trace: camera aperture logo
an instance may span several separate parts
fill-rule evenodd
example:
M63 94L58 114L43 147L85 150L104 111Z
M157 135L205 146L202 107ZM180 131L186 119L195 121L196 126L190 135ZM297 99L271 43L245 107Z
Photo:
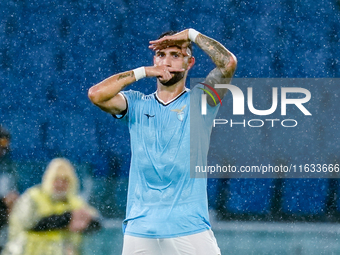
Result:
M202 97L202 106L201 111L202 115L206 115L206 109L207 111L206 105L207 101L206 96L206 94L203 94ZM213 91L215 95L216 95L219 100L219 101L222 106L222 101L219 95L215 89L211 86L207 84L203 83L199 83L207 87L212 91ZM215 104L216 107L217 103L214 97L211 93L211 92L203 88L198 88L205 92L211 97ZM203 105L204 103L204 107Z
M303 104L307 103L311 98L311 94L309 90L299 87L281 87L281 116L286 116L287 112L287 105L294 105L306 116L310 116L312 115ZM214 119L213 126L220 125L224 125L229 124L231 128L236 125L241 125L245 127L257 128L265 126L266 124L272 127L278 126L278 121L282 127L296 127L298 124L297 120L293 119L287 119L267 118L265 119L252 119L248 120L244 119L240 122L233 121L233 119ZM222 102L220 97L215 89L221 89L219 88L227 89L231 92L233 103L233 115L245 115L245 98L241 89L234 85L228 84L215 84L214 88L206 84L201 83L212 91L217 96L222 106ZM247 105L250 112L255 115L260 116L267 116L272 114L276 111L278 104L278 87L272 87L272 103L271 108L264 110L255 109L253 102L253 91L252 87L247 87ZM206 89L199 88L207 93L202 95L201 112L202 116L207 114L207 94L212 98L216 107L217 103L211 92ZM293 93L304 94L304 98L287 98L287 94L291 94Z

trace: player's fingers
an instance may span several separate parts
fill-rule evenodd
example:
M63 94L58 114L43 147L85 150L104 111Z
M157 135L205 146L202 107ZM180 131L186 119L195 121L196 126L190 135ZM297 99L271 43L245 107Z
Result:
M149 44L156 44L160 42L161 40L160 39L158 40L149 41Z
M171 40L172 36L165 36L161 38L156 40L150 41L148 42L151 44L155 44L164 43L166 41Z
M157 51L165 48L167 47L162 47L158 45L150 45L149 48L154 51Z
M156 76L156 77L161 80L165 82L171 79L171 76L169 76L165 74L162 75L158 76Z
M164 78L168 78L170 75L171 77L171 75L168 69L166 67L163 71L163 76Z
M177 68L169 67L168 70L170 72L182 72L186 70L183 68Z
M173 45L175 43L176 45L177 41L176 43L176 38L161 38L160 40L154 41L152 41L148 42L152 45L153 45L160 47L164 47L162 48L169 46L169 45Z
M172 77L171 72L170 74L169 68L164 68L163 70L162 79L165 80L170 80Z
M160 41L150 42L150 45L156 45L154 46L159 45L164 45L168 44L169 41L167 40L163 41Z

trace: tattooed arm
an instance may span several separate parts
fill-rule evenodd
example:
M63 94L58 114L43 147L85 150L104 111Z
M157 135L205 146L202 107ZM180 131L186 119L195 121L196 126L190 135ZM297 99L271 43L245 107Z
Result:
M102 81L89 89L88 95L92 103L94 104L104 111L113 114L117 115L126 110L127 106L125 99L122 94L118 94L122 90L128 85L136 81L133 70L121 73L112 76Z
M204 52L208 54L217 67L212 70L206 78L205 82L209 85L214 86L214 84L224 84L229 83L235 71L237 64L237 60L235 56L227 49L221 44L215 40L204 35L199 33L196 38L195 42ZM190 42L189 37L189 30L187 29L171 36L166 36L160 39L150 42L151 45L148 47L154 50L158 50L172 45L176 45L180 47L184 55L190 55L191 53L187 51L188 46ZM216 89L217 92L222 99L226 93L228 89ZM214 105L213 99L210 97L207 98L209 104L212 106ZM218 97L213 93L212 93L214 97ZM216 98L216 102L220 101Z
M216 68L212 70L206 78L205 83L212 86L216 84L226 84L230 83L230 81L235 71L237 64L237 60L235 56L227 49L221 44L215 40L208 37L202 34L198 34L198 35L195 41L198 46L205 52L207 53L215 64ZM216 90L222 100L228 90L227 89L216 89ZM207 97L207 102L208 100L209 105L213 106L214 104L212 97ZM213 93L211 94L215 97L218 97ZM220 101L216 98L215 98L216 102Z
M127 107L126 101L123 95L119 92L132 83L136 81L136 78L133 70L125 72L116 74L110 77L91 87L88 92L88 95L92 103L99 107L101 109L111 114L118 115L125 111ZM172 76L171 76L170 72L182 71L181 69L164 66L151 66L149 67L145 67L145 73L147 77L160 77L165 81L170 80Z

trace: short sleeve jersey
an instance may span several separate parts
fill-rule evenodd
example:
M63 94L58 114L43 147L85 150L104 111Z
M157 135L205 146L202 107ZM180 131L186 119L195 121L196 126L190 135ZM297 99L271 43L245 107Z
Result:
M211 107L207 104L207 115L201 115L201 98L203 85L198 84L191 90L187 89L170 102L166 104L159 99L156 93L148 95L132 90L122 92L127 101L127 113L122 117L128 124L131 140L131 149L132 155L129 176L129 183L126 213L126 218L123 223L124 233L133 236L153 238L161 238L176 237L198 233L210 228L208 216L207 183L205 178L190 178L190 163L202 166L207 164L207 156L213 120L217 113L219 106Z

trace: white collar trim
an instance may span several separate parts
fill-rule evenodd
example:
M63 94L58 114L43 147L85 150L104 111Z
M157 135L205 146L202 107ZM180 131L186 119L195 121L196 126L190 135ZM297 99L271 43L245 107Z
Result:
M174 98L166 103L158 97L157 92L156 90L155 95L155 96L159 102L160 102L164 105L167 105L173 102L174 101L186 92L190 90L189 89L185 87L183 91L178 95Z

